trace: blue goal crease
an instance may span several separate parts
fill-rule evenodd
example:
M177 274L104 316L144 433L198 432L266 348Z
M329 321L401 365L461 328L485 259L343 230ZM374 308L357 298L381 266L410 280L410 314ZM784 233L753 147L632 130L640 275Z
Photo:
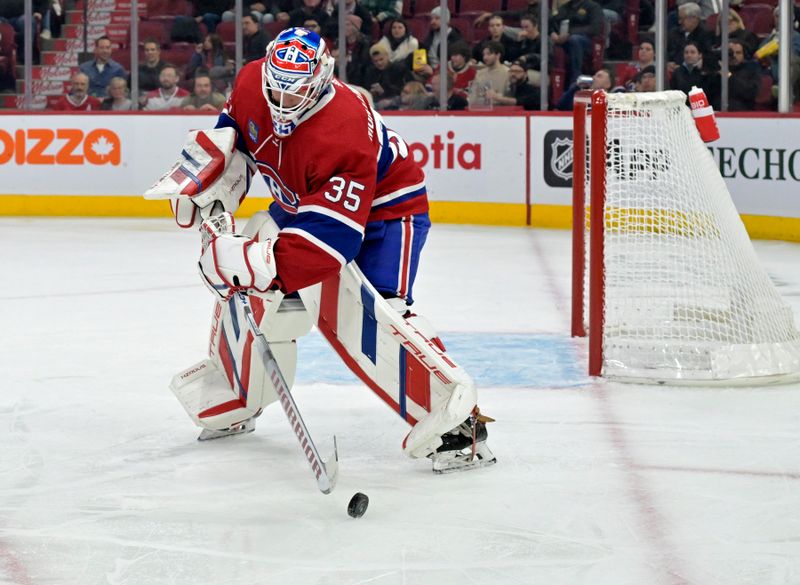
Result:
M473 376L478 387L547 388L569 388L583 386L589 382L584 365L577 360L573 342L569 337L551 334L470 332L466 333L447 333L440 335L447 348L449 354ZM328 383L333 384L360 384L359 380L346 367L320 334L315 331L298 340L298 364L296 378L296 384Z

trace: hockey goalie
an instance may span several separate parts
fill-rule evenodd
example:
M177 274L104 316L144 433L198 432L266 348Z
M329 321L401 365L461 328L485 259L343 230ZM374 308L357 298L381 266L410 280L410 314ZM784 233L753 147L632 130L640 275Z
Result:
M176 375L170 386L196 424L203 428L200 440L253 431L257 416L277 397L274 382L253 350L253 335L245 326L241 293L246 293L254 317L289 387L296 371L296 340L316 326L351 371L412 427L401 446L413 458L430 457L437 473L490 465L496 460L486 444L488 418L478 412L476 387L468 374L456 364L426 320L410 310L417 267L430 224L423 170L410 157L406 143L386 126L362 95L333 77L334 62L323 39L309 30L295 28L282 31L266 49L266 57L243 67L215 129L190 132L176 164L144 195L150 199L170 199L177 223L184 228L200 226L207 240L198 264L203 281L216 296L208 358ZM256 173L261 174L274 201L236 233L232 218Z

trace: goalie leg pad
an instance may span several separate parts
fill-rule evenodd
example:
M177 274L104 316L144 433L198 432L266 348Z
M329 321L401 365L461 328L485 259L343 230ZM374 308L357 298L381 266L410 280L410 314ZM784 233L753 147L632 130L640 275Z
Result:
M196 425L206 429L221 430L230 429L258 415L269 404L277 400L277 395L273 384L257 354L252 350L253 336L245 327L245 318L238 298L234 297L226 302L219 301L215 305L208 359L194 365L175 376L170 387ZM266 331L270 347L289 386L293 384L296 370L297 352L295 339L309 331L312 325L298 299L282 299L280 294L273 293L265 298L251 297L251 306L261 329Z
M354 263L350 263L335 278L299 291L307 310L321 332L350 369L385 402L414 427L403 443L403 450L412 457L424 457L434 452L442 443L441 436L462 423L470 415L477 402L477 393L471 377L432 339L399 314L374 288Z
M216 430L229 429L254 417L259 410L247 407L247 403L240 400L237 394L233 393L223 372L211 360L205 359L173 377L170 388L194 422L202 428Z

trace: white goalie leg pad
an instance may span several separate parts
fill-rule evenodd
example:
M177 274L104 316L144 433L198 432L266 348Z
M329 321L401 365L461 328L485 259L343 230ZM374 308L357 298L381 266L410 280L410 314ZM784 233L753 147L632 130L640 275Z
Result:
M175 375L171 381L170 388L195 424L203 428L215 430L228 429L253 417L258 411L246 408L246 403L240 402L237 395L233 393L223 371L210 359L206 359Z
M354 263L350 263L334 278L299 292L313 321L348 367L385 402L414 427L403 442L403 451L413 457L426 457L442 445L441 436L464 422L476 406L477 393L473 380L444 350L429 325L421 318L407 320L383 298L366 279Z
M269 404L278 399L272 380L265 371L264 365L253 347L253 335L247 328L241 302L235 297L228 301L216 303L209 347L209 358L174 376L170 387L194 422L202 428L213 430L229 429L257 415ZM258 297L250 296L250 302L255 318L268 341L289 388L293 384L296 370L297 350L295 339L309 332L311 323L299 299L283 299L281 293L269 293Z

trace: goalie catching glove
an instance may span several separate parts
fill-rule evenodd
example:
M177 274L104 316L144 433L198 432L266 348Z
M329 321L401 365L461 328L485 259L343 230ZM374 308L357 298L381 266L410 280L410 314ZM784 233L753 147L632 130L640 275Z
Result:
M273 252L273 238L268 238L262 242L234 233L234 221L231 214L225 213L205 220L200 227L203 239L203 252L198 264L201 276L208 289L224 300L237 292L258 293L266 293L270 288L276 276L275 260Z

